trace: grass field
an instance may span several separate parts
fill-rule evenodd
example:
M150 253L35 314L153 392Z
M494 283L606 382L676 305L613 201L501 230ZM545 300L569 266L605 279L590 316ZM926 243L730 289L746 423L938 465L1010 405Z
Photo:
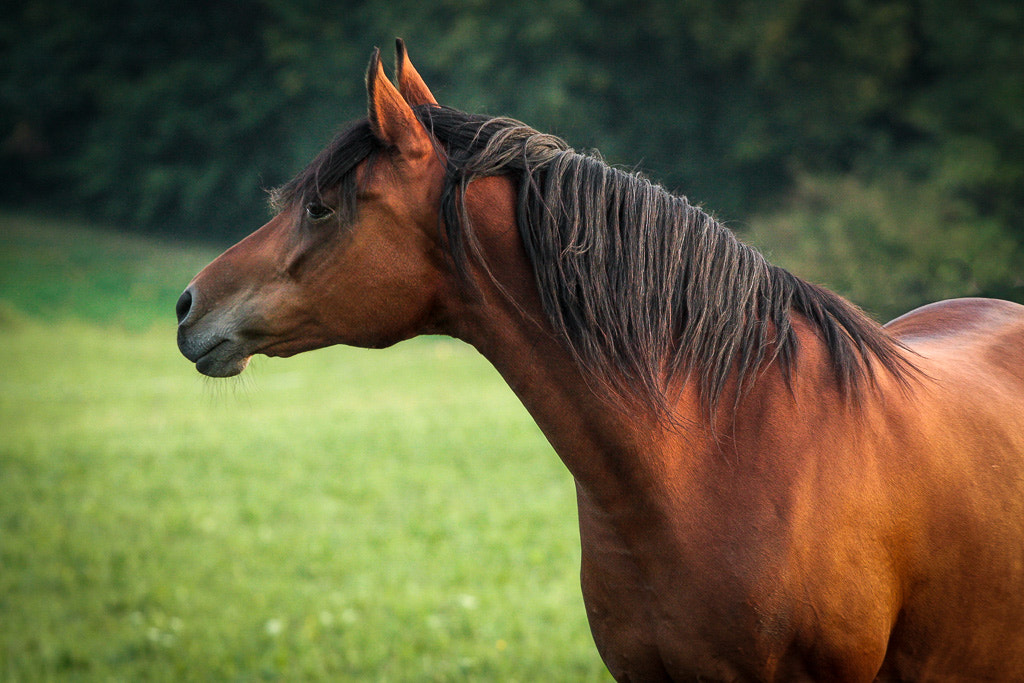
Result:
M571 478L501 379L473 350L454 341L428 338L373 352L335 347L287 360L258 359L239 380L206 381L176 351L172 318L175 297L213 250L165 244L21 216L0 214L0 676L5 681L68 680L420 680L547 681L608 680L589 634L578 586L578 536Z

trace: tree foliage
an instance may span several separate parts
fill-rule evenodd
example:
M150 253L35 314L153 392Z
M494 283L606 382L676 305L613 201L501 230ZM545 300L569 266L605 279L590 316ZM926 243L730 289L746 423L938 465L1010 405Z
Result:
M462 0L322 3L311 0L252 0L240 3L19 0L0 26L0 202L64 209L138 229L230 239L250 230L266 217L263 190L281 183L302 166L344 121L361 116L366 104L361 75L371 47L405 37L418 67L442 101L465 110L511 115L585 148L598 148L612 163L641 168L673 190L685 193L774 251L791 267L837 286L877 311L890 312L935 296L971 293L1024 297L1024 6L1015 0L967 4L950 0L780 0L771 4L753 0L592 0ZM926 257L966 246L981 247L948 277ZM913 274L886 290L868 281L890 275L860 266L885 262Z

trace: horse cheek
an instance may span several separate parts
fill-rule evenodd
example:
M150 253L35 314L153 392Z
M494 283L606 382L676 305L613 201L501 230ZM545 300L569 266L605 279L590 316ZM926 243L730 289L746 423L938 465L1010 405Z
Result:
M399 251L402 247L381 239L368 236L351 242L335 270L330 278L310 285L304 295L315 301L324 323L335 343L374 348L385 347L416 335L421 331L429 314L436 277L427 264L408 250L403 254Z

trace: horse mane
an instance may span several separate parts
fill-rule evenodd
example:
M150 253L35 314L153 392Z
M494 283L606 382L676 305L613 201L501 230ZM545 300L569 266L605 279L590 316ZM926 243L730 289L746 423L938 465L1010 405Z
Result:
M805 281L772 264L704 211L638 174L615 169L595 154L580 154L556 136L541 133L518 121L471 114L435 105L416 106L413 111L442 148L447 170L439 215L452 261L465 282L471 283L469 261L483 258L463 202L469 184L478 177L508 175L518 186L517 223L547 319L562 344L593 380L624 404L640 403L668 416L677 377L695 381L708 418L713 418L730 379L736 379L736 404L766 362L776 361L790 382L800 344L793 326L794 314L806 320L826 346L837 385L844 395L853 395L875 380L872 357L904 383L913 369L900 344L850 302L830 291ZM326 188L342 185L344 206L355 207L354 167L380 151L364 121L349 128L276 197L282 202L318 195Z

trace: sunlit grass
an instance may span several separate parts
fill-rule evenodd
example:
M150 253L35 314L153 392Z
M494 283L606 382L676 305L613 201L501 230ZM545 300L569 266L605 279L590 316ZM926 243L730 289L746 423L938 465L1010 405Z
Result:
M209 246L183 246L134 235L127 235L59 220L44 220L31 216L0 212L0 300L40 320L55 321L71 318L116 325L137 331L159 321L173 322L173 303L195 272L218 253Z
M57 294L62 316L39 315L4 284L0 336L4 357L0 388L0 678L6 680L600 680L607 677L589 635L578 584L579 545L571 478L500 377L471 349L450 340L422 339L379 352L333 348L282 361L259 358L241 379L217 382L201 378L175 348L173 327L157 314L192 275L169 270L160 300L143 300L129 318L116 313L133 302L111 303L112 317L86 313ZM203 249L147 251L142 241L134 258L191 268ZM164 268L142 262L132 273Z

